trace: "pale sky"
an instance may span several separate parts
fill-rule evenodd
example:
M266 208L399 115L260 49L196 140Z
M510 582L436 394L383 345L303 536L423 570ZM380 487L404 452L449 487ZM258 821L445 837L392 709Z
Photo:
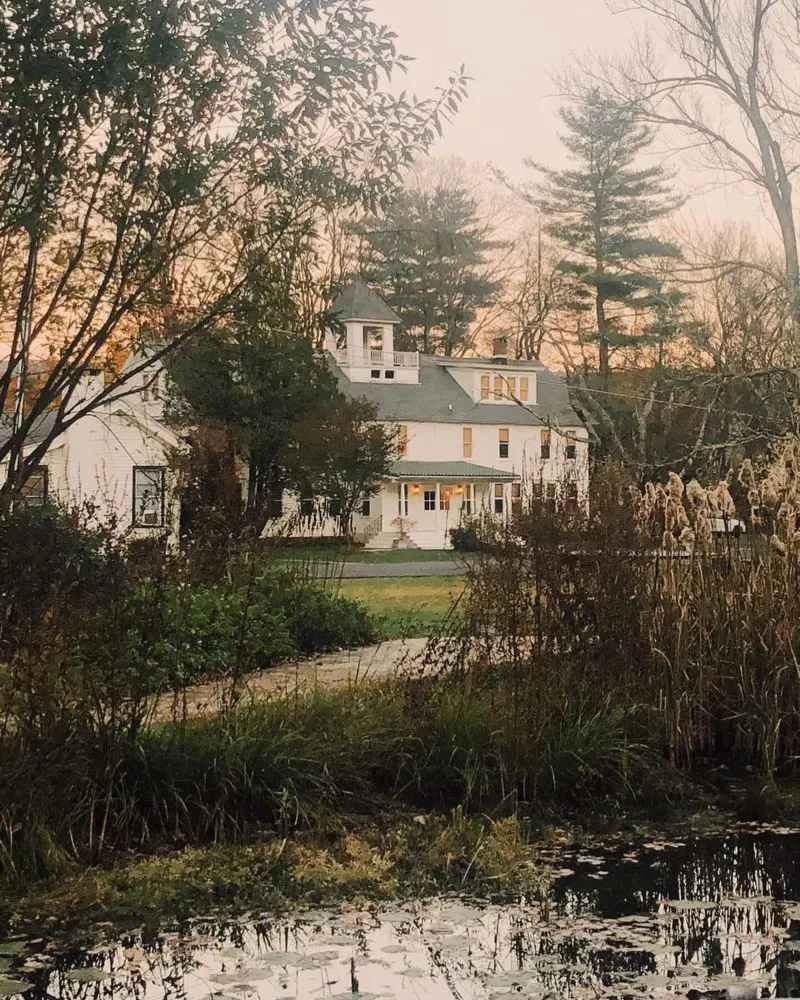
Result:
M565 158L558 137L559 122L556 113L559 103L552 75L588 50L608 55L627 49L637 27L645 26L641 13L610 14L605 0L371 0L376 18L392 27L398 35L398 50L416 58L398 84L421 97L430 96L437 85L445 85L450 71L464 63L471 78L469 98L432 153L439 156L457 155L472 163L494 163L517 181L531 176L521 163L527 155L548 165L562 166ZM735 217L744 219L766 238L772 226L752 189L724 187L717 179L682 167L680 188L692 196L682 216L696 228Z
M551 74L569 61L571 53L600 48L610 53L630 36L632 19L609 14L604 0L371 0L376 17L396 30L399 50L415 58L402 85L420 96L430 96L435 86L447 83L448 72L464 63L471 78L469 98L435 150L440 155L459 155L471 162L493 162L511 174L522 176L521 159L531 155L545 163L561 157L555 114L558 103Z

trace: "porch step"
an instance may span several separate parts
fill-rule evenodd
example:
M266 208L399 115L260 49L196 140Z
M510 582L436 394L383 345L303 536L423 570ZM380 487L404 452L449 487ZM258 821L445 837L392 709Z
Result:
M397 532L380 532L374 536L366 543L365 548L371 550L385 550L394 548L393 544L397 539ZM420 547L415 541L409 540L406 544L406 548L415 549Z

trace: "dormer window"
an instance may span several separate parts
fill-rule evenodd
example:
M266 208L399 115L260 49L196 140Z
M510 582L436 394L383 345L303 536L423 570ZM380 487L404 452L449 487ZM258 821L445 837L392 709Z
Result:
M526 377L520 377L519 396L519 400L526 403L529 399L529 379Z
M481 400L488 400L490 395L490 378L488 374L481 376L480 385L480 396Z

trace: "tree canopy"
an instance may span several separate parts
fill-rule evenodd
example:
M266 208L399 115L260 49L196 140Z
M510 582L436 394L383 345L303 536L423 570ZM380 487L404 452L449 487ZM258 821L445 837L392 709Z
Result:
M5 507L60 432L91 409L123 395L142 369L111 367L104 391L89 401L75 391L85 372L109 364L109 355L145 337L159 345L141 364L147 367L185 340L210 329L228 315L247 276L248 227L268 219L262 250L275 246L325 204L359 205L374 211L397 185L400 166L428 147L464 94L464 77L457 75L433 98L417 102L385 92L378 83L403 65L391 31L374 20L366 0L65 0L57 4L35 0L11 0L0 9L0 183L0 413L7 413L22 383L28 355L50 358L46 377L29 391L12 435L0 437L0 460L8 470L0 487L0 508ZM56 414L51 431L24 457L23 444L36 420L49 408Z
M479 310L492 302L502 286L492 272L491 254L500 244L492 238L480 216L476 199L464 185L440 180L429 186L409 184L391 201L383 214L369 218L357 227L365 236L365 252L361 267L362 274L403 320L405 334L425 353L441 352L449 356L466 345L469 328Z
M641 160L653 142L653 131L637 122L635 110L591 87L574 106L564 106L558 113L567 130L560 136L574 165L566 170L555 170L527 161L544 178L531 194L545 221L545 229L567 252L560 269L575 279L571 305L573 309L594 312L600 374L607 378L613 349L633 342L622 317L622 309L644 309L662 304L661 282L652 269L653 262L680 254L676 247L654 237L649 227L675 210L681 202L669 191L669 176L662 165L640 166Z

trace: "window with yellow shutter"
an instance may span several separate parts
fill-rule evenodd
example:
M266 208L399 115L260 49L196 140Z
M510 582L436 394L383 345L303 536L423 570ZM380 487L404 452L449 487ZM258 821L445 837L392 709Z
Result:
M401 457L406 457L408 452L408 429L407 425L399 425L398 427L397 438L399 453Z
M505 459L509 457L509 428L499 428L499 457Z
M551 444L551 432L549 428L543 428L541 431L541 457L544 461L550 458Z
M494 489L494 510L495 514L503 514L504 510L504 488L503 484L495 484Z

